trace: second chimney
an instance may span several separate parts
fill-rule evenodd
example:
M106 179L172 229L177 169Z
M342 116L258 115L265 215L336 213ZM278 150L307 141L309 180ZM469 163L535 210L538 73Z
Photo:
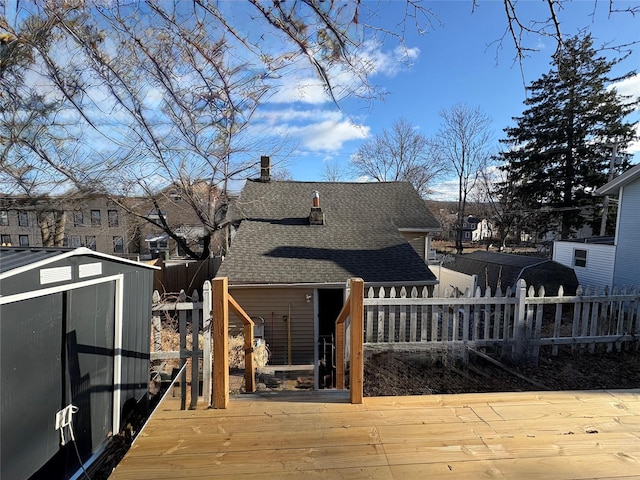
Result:
M270 157L268 156L261 156L261 162L260 181L263 182L270 182L271 178L270 177Z
M312 198L313 200L311 211L309 217L309 221L310 225L324 225L324 215L320 206L319 196L319 192L317 190L313 192Z

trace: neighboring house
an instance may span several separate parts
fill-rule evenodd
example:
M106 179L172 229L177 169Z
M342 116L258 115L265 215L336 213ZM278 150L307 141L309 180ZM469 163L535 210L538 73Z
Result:
M469 242L474 240L474 232L476 231L481 220L479 217L471 216L473 215L469 215L463 220L462 235L462 242Z
M483 242L493 238L493 225L486 219L476 218L476 228L471 232L472 238L472 242Z
M216 204L219 200L217 189L206 182L199 182L191 186L189 192L185 192L178 186L173 185L160 191L154 199L143 197L137 198L130 208L140 215L162 224L162 218L177 236L183 238L191 250L197 254L203 253L208 233L194 207L199 208L203 215L208 216L210 212L216 211ZM141 240L140 251L143 258L174 257L184 257L186 253L175 240L165 230L143 219L138 219ZM209 246L212 254L221 255L224 249L223 235L214 235ZM220 224L226 212L226 207L218 209L216 220Z
M425 264L425 252L429 251L430 235L439 229L439 225L413 187L405 182L381 183L325 183L282 181L270 181L268 173L264 168L261 180L248 180L238 200L235 216L239 225L227 257L217 275L228 277L231 294L239 303L264 329L264 337L272 353L271 364L315 364L332 362L331 355L336 318L342 307L345 296L345 284L349 278L360 277L369 285L424 286L432 287L437 281Z
M482 251L476 251L468 254L456 255L452 262L447 262L443 266L451 270L469 275L477 275L477 284L481 289L484 296L487 285L494 294L499 285L504 293L509 286L514 290L519 279L524 279L527 285L535 288L537 294L539 288L544 285L546 296L557 295L559 286L563 286L565 295L574 294L578 284L576 276L572 269L553 261L544 258ZM440 285L441 296L446 285Z
M638 238L640 238L640 165L636 165L597 190L596 195L618 196L618 206L615 235L614 239L606 238L601 239L602 243L590 242L580 243L561 241L554 242L554 259L564 264L574 268L581 284L601 287L608 286L640 286L640 255L638 255Z
M154 207L152 199L141 197L118 197L117 203L105 195L84 195L71 198L61 196L32 198L24 196L0 196L0 244L7 246L36 247L62 246L76 248L85 247L98 252L131 258L183 257L185 253L167 233L140 217L160 221L160 212L170 228L179 236L184 238L191 249L197 253L202 252L207 234L200 219L178 188L170 187L161 192L156 200L159 208ZM210 247L214 254L221 254L224 246L223 235L213 238ZM197 185L192 190L204 198L208 198L204 191L208 186Z
M5 196L0 198L0 244L7 246L36 247L59 245L75 248L84 247L104 253L122 256L139 253L135 227L126 213L117 205L103 195L91 195L77 199L69 199L62 197L41 197L36 199L23 196Z

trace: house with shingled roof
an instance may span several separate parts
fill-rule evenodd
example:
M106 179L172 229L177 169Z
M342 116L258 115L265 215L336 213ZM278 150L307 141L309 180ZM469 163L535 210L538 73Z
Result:
M415 189L407 182L361 183L270 181L267 168L263 168L261 179L247 181L231 215L237 227L230 249L217 275L228 277L230 293L256 322L258 336L262 336L271 350L271 364L316 364L320 361L328 361L325 347L331 349L335 322L345 299L348 278L361 277L367 285L419 286L431 288L438 282L426 263L432 233L439 230L439 225Z

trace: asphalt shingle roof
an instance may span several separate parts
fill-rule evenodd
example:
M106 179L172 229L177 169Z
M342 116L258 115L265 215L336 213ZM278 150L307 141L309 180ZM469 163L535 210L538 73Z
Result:
M504 293L508 287L515 288L517 282L521 277L525 280L528 286L533 285L537 293L540 286L544 285L546 296L557 295L559 286L563 286L565 295L574 294L578 284L575 272L570 268L548 259L537 257L480 251L476 251L468 254L456 255L454 262L443 264L446 268L470 275L478 275L478 285L483 291L488 284L494 293L499 283Z
M435 277L401 234L399 229L426 231L439 229L438 223L410 184L403 182L378 183L260 182L248 181L236 205L236 215L242 219L228 254L217 275L229 277L230 284L341 283L352 277L360 277L369 282L434 282ZM308 219L312 204L312 193L317 190L320 196L320 203L325 219L324 225L310 225Z

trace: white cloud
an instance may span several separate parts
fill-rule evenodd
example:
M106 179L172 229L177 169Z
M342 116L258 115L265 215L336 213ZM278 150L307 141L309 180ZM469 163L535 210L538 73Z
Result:
M364 93L365 86L359 74L371 77L375 75L395 76L419 57L420 49L416 47L411 48L397 47L392 50L384 50L382 45L376 42L370 41L363 43L355 56L351 60L351 64L355 65L354 69L350 69L341 64L337 64L326 72L333 88L333 94L338 98L351 92L358 94ZM303 58L299 58L291 65L288 73L283 74L280 78L281 83L274 94L268 99L268 103L291 103L298 102L315 105L327 103L332 101L323 84L318 78L315 71L310 72Z
M616 88L617 92L621 95L630 96L634 99L640 98L640 74L636 74L636 75L613 84L612 87Z
M370 127L361 125L337 110L311 109L307 110L290 108L281 110L264 110L257 113L254 117L254 127L256 132L261 131L263 135L282 138L297 145L298 149L317 153L330 154L336 152L342 148L346 141L366 139L370 134Z
M273 103L288 103L301 102L309 104L321 104L329 102L330 98L323 86L317 79L311 78L292 78L283 85L269 98L268 102Z

